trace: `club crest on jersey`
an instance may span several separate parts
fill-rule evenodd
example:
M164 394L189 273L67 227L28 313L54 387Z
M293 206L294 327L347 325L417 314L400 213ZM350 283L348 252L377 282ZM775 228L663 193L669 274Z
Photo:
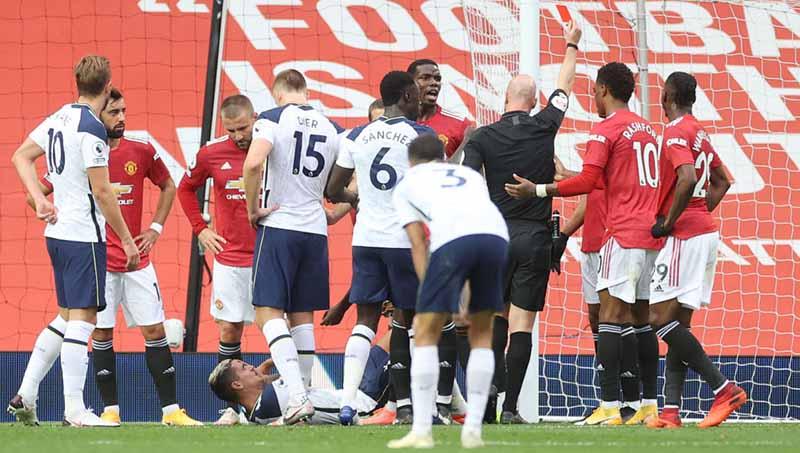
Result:
M446 147L449 141L449 137L448 137L444 134L438 134L438 138L443 144Z
M133 161L129 161L125 163L124 168L125 172L130 176L131 176L135 175L138 170L138 165Z
M226 194L226 198L230 200L244 200L245 198L244 191L245 193L245 188L242 176L237 179L227 181L225 187L226 190L238 190L239 194Z
M224 306L223 302L219 299L218 298L215 302L215 306L217 309L218 310L223 310Z

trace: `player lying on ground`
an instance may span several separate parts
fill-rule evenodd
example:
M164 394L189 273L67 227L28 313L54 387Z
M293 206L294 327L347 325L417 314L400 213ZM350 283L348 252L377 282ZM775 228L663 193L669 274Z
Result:
M656 258L654 275L651 284L650 319L659 337L670 346L666 359L665 405L660 417L651 421L648 426L659 428L675 428L681 425L679 413L682 393L688 366L698 372L715 393L714 402L708 414L697 426L704 428L719 425L734 411L747 402L747 396L744 390L727 380L706 354L698 340L689 330L693 312L710 305L718 252L719 234L711 213L719 204L730 186L730 182L706 132L692 113L697 83L694 77L684 72L675 72L667 78L662 95L662 108L669 121L664 131L660 160L659 216L652 228L653 237L667 237L667 243Z
M421 134L434 135L432 130L415 122L419 112L419 90L408 72L392 71L383 76L380 86L381 95L385 108L384 116L368 124L355 128L342 139L340 151L326 190L327 197L334 202L347 202L359 208L353 235L353 274L350 301L358 306L358 319L345 348L344 379L344 394L340 419L343 425L354 424L355 409L352 405L371 342L374 338L380 316L382 303L390 299L394 305L391 349L393 382L398 405L397 422L411 423L409 330L413 316L418 282L414 271L409 241L400 224L391 199L395 185L401 180L408 167L407 147L411 140ZM357 177L358 194L346 189L354 173Z
M442 327L449 315L458 311L463 287L469 281L471 297L469 312L471 352L466 372L468 385L467 414L461 434L462 447L469 448L482 446L481 426L494 372L494 354L492 350L492 317L503 308L503 276L508 246L508 231L503 217L490 199L486 184L480 173L465 167L444 163L444 147L435 136L424 134L412 141L408 148L409 169L393 195L396 212L411 241L414 267L420 281L414 325L416 342L411 365L412 398L414 410L412 431L403 438L389 442L388 448L431 448L434 444L431 429L439 370L438 343ZM426 225L430 232L430 242L426 236Z
M218 361L241 358L241 339L245 325L253 322L255 318L250 289L255 232L248 223L242 178L242 165L251 142L255 115L250 99L242 95L233 95L223 100L220 109L220 119L226 135L210 141L201 148L187 170L178 187L178 198L201 248L213 256L212 284L210 312L219 330ZM207 179L212 179L214 190L214 221L212 226L203 216L196 192L206 184ZM238 423L238 415L234 406L224 409L215 425L232 425Z
M95 326L97 312L105 309L106 251L105 243L106 221L120 239L125 256L125 268L135 270L139 263L139 251L121 213L109 178L108 165L109 153L106 130L98 116L106 105L111 89L111 68L107 58L100 56L86 56L77 64L74 73L79 97L77 103L67 104L43 121L18 148L12 158L15 169L34 203L37 218L47 223L44 233L52 266L59 309L59 315L42 331L37 339L18 393L9 403L8 411L25 424L38 424L36 409L39 385L60 354L61 360L65 409L64 423L74 427L115 427L119 425L101 419L84 405L83 393L88 365L88 341ZM35 162L41 155L46 157L49 178L55 194L52 203L46 198L39 184Z
M175 185L166 167L150 143L124 137L126 114L126 104L121 92L112 88L109 100L100 116L108 134L111 151L109 158L109 175L118 197L118 202L124 219L140 250L140 263L134 271L127 270L125 253L117 235L107 226L107 256L106 293L107 308L97 314L97 325L92 335L93 362L98 389L104 404L102 419L118 425L121 421L117 390L116 359L113 347L113 331L118 310L121 306L129 327L139 327L145 341L145 361L156 388L162 409L162 423L166 425L188 426L203 425L188 416L177 403L175 376L176 372L163 323L164 317L163 304L154 267L149 259L149 253L159 237L175 196ZM147 178L161 190L151 226L142 232L141 224L144 201L144 182ZM54 188L47 177L41 181L43 194L49 195ZM29 205L33 206L33 200L29 199Z
M638 374L634 357L623 356L621 336L632 320L638 328L638 357L642 383L642 405L630 423L644 423L647 418L657 416L658 341L649 323L650 278L656 256L664 241L651 237L649 229L656 214L658 181L657 166L658 147L655 130L647 121L627 108L635 87L633 73L623 63L611 62L599 69L594 89L598 115L605 120L593 126L589 139L582 172L577 176L552 184L535 184L517 176L518 184L506 184L506 190L514 197L576 196L593 192L601 179L606 188L607 217L601 263L596 289L600 297L598 359L604 371L601 375L601 406L586 420L586 424L622 425L619 399L620 375L624 373ZM630 369L620 369L627 363Z
M245 408L248 421L253 423L283 425L283 416L289 404L290 393L286 382L278 375L271 375L267 372L273 367L273 362L271 358L256 368L240 360L228 360L221 362L209 376L209 384L213 392L221 399L241 405ZM373 412L385 403L389 380L388 365L389 358L387 350L389 336L385 336L377 345L371 348L361 384L353 403L358 414L364 416ZM307 392L309 400L314 407L314 414L306 421L310 424L339 424L339 404L341 397L341 391L311 387Z

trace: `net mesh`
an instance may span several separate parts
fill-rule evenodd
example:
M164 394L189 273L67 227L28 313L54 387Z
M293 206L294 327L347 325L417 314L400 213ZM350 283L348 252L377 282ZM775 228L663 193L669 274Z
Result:
M749 390L751 402L740 411L740 417L800 418L798 407L798 361L800 306L795 300L798 292L797 192L799 182L797 143L800 72L798 68L800 16L789 2L702 2L646 1L650 104L644 107L660 130L666 122L659 103L661 86L668 75L677 70L692 72L699 82L694 113L711 135L711 140L736 182L715 215L720 223L723 241L711 307L695 314L692 329L727 376ZM637 1L559 2L542 1L540 5L540 103L553 91L565 46L559 4L565 6L584 31L578 58L577 78L566 117L556 140L556 153L569 169L579 171L590 127L598 121L593 103L592 82L598 69L607 62L621 61L637 73ZM540 414L544 416L580 416L597 404L592 337L581 293L579 237L570 243L564 274L552 277L547 306L541 317L542 386ZM481 124L492 123L502 112L502 96L509 78L519 70L518 39L530 39L532 31L519 29L519 2L464 0L476 92L476 120ZM691 373L684 395L684 415L697 416L709 407L713 394ZM565 199L553 205L568 217L577 201ZM631 109L642 113L641 84L631 102Z

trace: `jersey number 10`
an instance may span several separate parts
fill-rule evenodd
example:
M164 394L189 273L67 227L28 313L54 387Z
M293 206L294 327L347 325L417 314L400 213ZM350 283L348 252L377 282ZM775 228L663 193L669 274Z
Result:
M649 186L656 189L658 185L658 150L655 144L651 142L646 143L643 148L641 142L633 142L633 147L636 154L639 182L640 186Z
M61 131L56 131L52 128L48 130L49 140L47 154L48 173L60 174L63 172L65 163L65 155L63 135Z

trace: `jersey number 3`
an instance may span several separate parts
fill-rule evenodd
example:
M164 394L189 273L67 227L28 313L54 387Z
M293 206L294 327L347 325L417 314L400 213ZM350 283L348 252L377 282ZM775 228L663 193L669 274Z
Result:
M63 135L61 131L56 131L52 128L48 130L49 140L47 154L48 171L59 175L63 172L65 163L65 155Z
M306 156L316 160L316 167L312 169L302 166L302 173L308 177L317 177L321 174L325 164L324 155L315 149L318 143L326 143L327 137L323 135L311 134L309 137L308 144L305 153ZM303 133L300 131L295 131L294 135L295 143L292 172L293 175L299 175L301 168L301 162L303 155Z

